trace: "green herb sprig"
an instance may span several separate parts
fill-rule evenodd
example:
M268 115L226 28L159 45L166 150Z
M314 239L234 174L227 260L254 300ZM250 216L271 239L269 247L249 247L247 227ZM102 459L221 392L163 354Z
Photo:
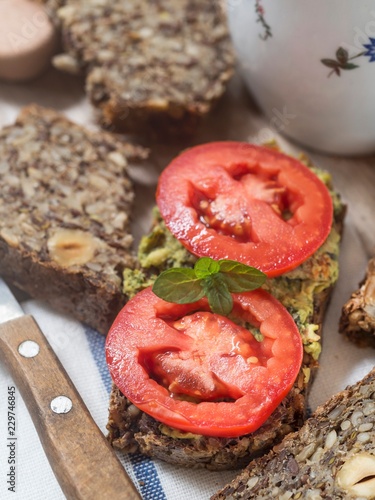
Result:
M266 275L257 269L247 265L231 260L214 260L208 257L204 257L197 260L193 268L172 268L162 272L154 282L153 291L158 297L168 302L183 304L195 302L206 296L212 312L223 315L227 315L232 311L233 305L232 293L240 293L258 288L266 281Z

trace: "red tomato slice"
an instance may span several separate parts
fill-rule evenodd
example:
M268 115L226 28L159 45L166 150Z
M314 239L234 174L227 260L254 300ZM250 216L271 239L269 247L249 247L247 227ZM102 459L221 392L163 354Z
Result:
M119 314L109 332L106 343L106 358L112 378L123 394L139 408L159 421L174 428L199 434L226 437L234 437L252 432L261 426L290 390L300 368L303 352L301 338L293 319L281 303L262 289L233 295L234 305L232 316L237 323L230 319L210 312L206 298L191 304L179 305L166 302L156 296L149 287L129 301ZM259 329L264 338L260 343L242 324L247 323Z
M279 275L298 266L320 247L330 232L333 214L332 200L327 188L314 173L299 161L275 151L246 143L232 142L217 142L194 147L184 152L172 161L161 174L156 195L159 208L167 226L174 236L192 253L201 257L206 256L216 259L231 259L256 267L271 277Z

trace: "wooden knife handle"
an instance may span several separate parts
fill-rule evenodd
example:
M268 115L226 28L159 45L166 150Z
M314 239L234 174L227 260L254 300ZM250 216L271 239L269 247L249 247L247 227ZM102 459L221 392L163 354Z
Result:
M0 325L0 356L8 367L31 415L46 454L56 477L67 499L82 500L133 500L140 499L138 492L104 436L97 426L66 372L34 320L31 316L24 316ZM55 413L51 408L51 403L57 396L65 396L71 400L72 408L66 413ZM18 352L19 347L26 339L39 345L39 353L33 357L25 357ZM29 343L22 346L35 346Z

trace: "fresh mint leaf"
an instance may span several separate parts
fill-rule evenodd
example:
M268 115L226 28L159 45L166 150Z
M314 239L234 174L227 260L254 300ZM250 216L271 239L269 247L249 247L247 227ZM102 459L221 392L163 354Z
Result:
M228 288L231 293L239 293L256 289L263 285L266 279L266 275L257 269L231 260L220 260L218 263L224 280Z
M204 290L201 284L201 279L197 278L193 269L187 268L172 268L161 273L155 281L152 290L158 297L169 302L181 304L191 303L200 300L204 295Z
M208 257L204 257L197 260L194 267L194 270L197 277L203 279L211 275L217 274L220 270L220 266L218 262Z
M173 268L161 273L155 281L153 287L153 292L159 297L166 301L181 304L196 302L206 295L212 312L227 316L233 308L233 301L231 293L239 293L256 289L266 281L266 275L255 268L230 260L222 260L216 261L208 257L204 257L197 260L193 269L189 268Z
M231 295L225 282L219 274L212 276L208 277L202 284L205 294L207 297L212 312L225 316L226 316L232 311L233 305L233 300Z

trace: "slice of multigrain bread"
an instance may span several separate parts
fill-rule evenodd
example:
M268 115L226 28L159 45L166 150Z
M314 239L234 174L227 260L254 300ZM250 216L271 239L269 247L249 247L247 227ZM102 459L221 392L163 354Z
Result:
M207 114L216 100L222 95L233 72L234 60L233 51L221 2L202 2L198 0L165 0L154 2L135 0L123 0L115 2L111 0L64 1L57 4L63 6L53 12L50 0L45 0L52 17L61 25L63 53L56 56L53 61L55 67L64 71L76 73L83 72L86 76L86 91L92 103L98 108L101 125L112 130L142 133L152 130L156 132L190 133L195 129L200 117Z
M70 121L56 111L31 105L22 110L15 123L0 130L0 275L10 283L34 297L44 300L60 311L69 313L102 333L106 332L126 299L122 291L122 273L124 268L134 266L134 259L131 253L133 239L129 231L130 217L134 194L128 174L127 159L143 157L146 153L142 148L121 143L108 134L90 132Z
M325 499L334 500L375 498L375 370L372 370L363 380L332 397L328 402L318 408L299 431L288 436L266 456L252 461L244 471L232 482L212 497L211 500L237 499L250 500L275 498L279 500L300 499L316 500Z
M370 346L375 348L375 256L369 260L366 273L364 278L359 285L358 290L354 291L348 301L343 307L339 325L339 331L354 343L360 346Z
M299 375L291 391L265 423L256 432L236 438L215 438L181 432L161 424L151 417L135 408L117 388L113 386L110 402L108 427L109 433L109 440L114 447L128 453L137 451L150 456L154 456L169 462L192 468L205 468L213 470L235 469L246 465L252 458L268 451L275 443L280 442L285 435L300 428L306 418L307 395L317 367L320 350L323 318L337 275L338 268L339 236L342 232L345 209L336 194L332 192L335 207L333 228L325 244L300 267L284 275L267 281L267 289L283 302L294 318L302 336L304 347L304 359ZM142 239L139 249L139 269L125 271L124 286L127 294L131 295L140 289L150 284L161 271L172 266L193 266L194 258L170 233L156 211L153 231ZM323 180L330 184L329 176L320 171Z

